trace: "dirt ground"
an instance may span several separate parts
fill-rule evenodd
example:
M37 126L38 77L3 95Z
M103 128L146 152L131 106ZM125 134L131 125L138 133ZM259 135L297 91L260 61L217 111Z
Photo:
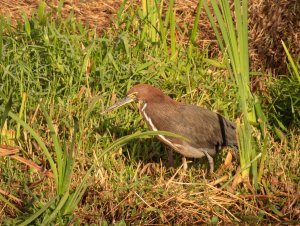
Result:
M73 10L76 18L88 24L93 27L96 27L101 30L106 28L114 17L122 1L123 0L116 0L104 1L98 0L86 1L72 0L64 1L62 9L62 14L67 15ZM39 4L40 0L22 0L20 1L0 0L0 13L4 16L11 18L12 24L16 24L16 20L22 19L22 15L25 13L29 16L34 13ZM47 1L46 3L48 9L55 8L59 5L59 1Z

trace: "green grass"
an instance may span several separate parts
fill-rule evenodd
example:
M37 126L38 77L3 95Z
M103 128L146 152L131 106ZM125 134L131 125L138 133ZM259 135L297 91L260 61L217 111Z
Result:
M202 223L258 222L273 223L281 220L296 222L300 203L295 195L300 187L300 161L298 152L300 148L299 127L295 125L283 132L285 139L277 141L277 136L274 128L278 126L273 119L276 114L266 102L263 107L270 122L267 133L271 139L264 141L254 127L253 133L257 140L257 150L265 149L267 153L257 197L245 186L233 187L230 181L238 169L233 163L226 169L218 171L212 176L208 175L208 164L203 160L193 160L186 175L180 169L180 156L176 154L176 168L167 167L167 149L152 136L127 141L127 145L117 146L107 152L117 139L136 133L148 131L134 104L105 115L100 113L118 98L122 97L133 84L148 83L156 86L176 100L197 105L216 111L233 120L239 117L237 94L238 90L235 83L223 67L216 67L219 62L215 59L207 59L207 50L199 50L193 43L197 32L195 26L189 44L175 42L176 13L170 6L165 21L161 17L161 5L149 5L151 13L130 7L118 14L117 21L100 36L94 34L94 30L88 28L76 21L72 15L65 19L58 17L54 19L39 6L37 17L25 18L14 30L2 17L0 39L1 54L0 73L0 102L1 130L0 143L20 148L20 155L53 172L57 171L57 178L52 179L9 157L0 157L0 189L21 200L19 203L6 194L0 195L1 211L0 224L19 224L25 220L34 220L35 225L49 222L53 224L80 223L111 224L115 222L121 225L125 223L146 224L161 223L165 224ZM67 212L69 202L78 191L85 175L91 176L91 180L84 181L84 185L89 185L84 194L79 194L78 203L74 201ZM227 153L225 149L217 158L217 169L222 166ZM276 81L268 86L268 90L279 91L274 84L283 80L272 77ZM280 107L274 96L271 91L268 100ZM152 29L154 23L160 29ZM211 185L222 177L221 182ZM75 131L77 122L79 130Z
M213 10L213 14L211 12L205 0L204 3L204 7L217 38L221 50L224 56L228 72L235 82L238 90L237 97L239 104L239 110L242 115L237 123L237 129L240 161L242 170L241 175L243 181L250 181L250 172L253 179L252 182L257 190L258 186L257 173L257 161L259 155L253 146L253 139L251 131L250 120L257 122L257 120L252 119L255 114L253 96L250 89L249 65L248 36L248 0L238 1L234 1L234 9L230 9L230 4L227 0L216 1L212 0L211 3ZM214 22L213 15L217 19L217 23ZM234 17L230 14L233 10ZM263 115L262 111L259 112Z

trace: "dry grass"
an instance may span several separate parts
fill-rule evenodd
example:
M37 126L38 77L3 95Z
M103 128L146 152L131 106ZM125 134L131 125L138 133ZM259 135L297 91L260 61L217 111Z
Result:
M300 136L293 132L282 142L275 141L271 136L267 144L267 154L268 158L265 164L264 175L260 184L260 194L254 194L241 184L232 192L232 183L225 185L226 181L236 173L237 167L231 160L230 156L225 157L225 149L218 158L221 163L214 175L208 175L206 170L202 168L198 160L191 163L187 172L183 172L181 167L175 168L168 168L164 162L149 161L151 162L130 160L124 156L122 148L104 156L104 159L98 159L95 154L100 150L94 150L94 158L90 158L86 152L88 143L87 139L90 128L82 129L81 139L82 143L77 158L76 168L71 187L75 188L81 181L87 166L94 162L96 166L92 183L85 194L76 211L76 215L83 223L100 225L106 222L111 223L123 221L129 224L157 224L180 225L193 224L202 224L217 221L218 224L261 224L270 223L279 224L283 222L300 222L300 195L299 190L300 160L299 156L300 144ZM22 207L29 205L28 198L36 196L41 200L46 200L54 195L55 189L54 180L50 177L45 177L37 171L32 171L32 165L16 161L9 161L2 158L1 162L6 165L0 168L0 175L7 169L7 164L11 165L13 171L18 172L20 178L26 178L25 183L12 179L5 187L1 187L0 193L9 199L18 206ZM33 141L29 139L22 145L27 147L27 152L33 152L31 158L43 163L41 150L37 147L29 147ZM54 124L59 124L60 118L66 118L65 112L59 111L53 120ZM17 216L15 212L5 205L0 211L6 210L4 216ZM46 131L46 126L40 123L39 132ZM48 130L45 140L47 144L51 146ZM42 121L42 116L39 110L35 120ZM27 118L32 118L33 111ZM30 135L24 133L25 138ZM60 126L61 130L67 129ZM89 97L83 96L83 100ZM10 148L1 147L6 150Z
M89 1L71 0L69 1L64 1L61 13L67 17L70 13L72 11L77 19L84 23L96 28L100 33L104 29L108 27L110 23L113 19L122 1L121 0L101 1L95 0ZM22 19L22 16L24 13L29 16L36 11L40 1L38 0L19 1L15 1L1 0L0 2L1 6L0 10L0 14L4 15L12 20L13 24L16 24L18 20ZM57 7L59 1L55 0L46 1L48 10L52 9Z
M293 135L294 143L284 142L280 144L271 140L268 145L268 159L261 185L261 194L247 194L245 187L238 187L236 192L232 192L232 183L223 188L224 183L236 170L236 166L229 163L227 167L220 166L218 171L212 176L207 176L206 172L198 166L193 166L185 173L180 169L170 169L161 163L145 163L139 162L133 166L123 165L126 161L120 156L115 156L114 170L104 167L99 167L92 185L89 189L82 203L82 207L77 210L78 217L86 222L100 224L103 220L115 222L123 218L127 223L142 224L146 222L150 224L157 224L182 225L187 223L196 224L211 222L214 217L218 218L218 223L225 224L246 222L250 223L269 222L278 223L283 221L300 220L299 202L300 198L299 187L292 178L300 174L300 162L298 153L300 140L299 136ZM132 167L135 171L130 175L122 177L116 172L128 172L128 167ZM83 209L86 205L91 207L88 212ZM124 177L124 181L119 179Z
M225 149L218 158L222 162L217 171L212 176L208 175L206 170L202 169L198 161L189 164L188 172L182 172L182 166L174 169L168 167L162 162L146 162L130 160L125 157L121 148L104 156L105 160L97 158L95 153L93 159L89 158L85 152L87 143L85 140L90 129L82 130L81 138L83 142L79 153L72 184L73 189L83 178L86 166L96 161L96 166L92 183L83 198L76 211L76 216L84 223L101 225L105 222L111 223L123 221L129 224L162 224L175 225L202 224L215 221L219 224L238 224L243 223L256 224L288 222L300 222L300 196L299 189L300 161L299 157L300 143L300 135L291 133L288 140L277 142L270 136L267 146L267 154L268 158L265 164L264 175L260 184L260 193L256 194L240 184L233 192L232 183L225 185L226 181L236 173L237 167L231 160L230 154L225 160ZM31 170L32 165L17 161L13 162L1 160L4 164L12 164L14 171L21 172L22 177L27 177L26 183L14 180L7 183L7 187L3 187L0 191L3 195L20 207L26 205L30 196L38 196L40 200L46 200L54 194L55 186L51 177L45 177L38 172ZM16 216L16 213L4 204L5 215ZM34 153L37 162L43 155L37 148ZM54 123L65 116L57 116ZM41 125L39 130L44 131L45 127ZM24 145L26 146L33 141L29 140ZM0 168L0 173L7 168ZM28 187L27 191L22 189ZM48 134L45 139L49 139Z
M300 1L296 0L282 0L278 1L266 0L250 0L249 9L249 33L250 37L249 46L252 65L257 69L257 66L267 69L271 69L278 73L286 74L286 66L283 62L287 59L281 43L281 39L288 44L291 53L295 58L299 60L300 54Z

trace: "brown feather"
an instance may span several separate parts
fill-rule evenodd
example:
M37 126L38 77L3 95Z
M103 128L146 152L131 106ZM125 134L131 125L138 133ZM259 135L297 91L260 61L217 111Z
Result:
M136 92L137 100L142 103L140 107L140 112L145 104L146 104L145 112L152 122L155 127L159 130L168 131L186 137L190 142L186 142L178 138L170 137L165 137L174 144L186 145L191 146L196 149L208 149L210 155L214 155L218 149L224 146L237 146L236 135L235 136L236 130L235 124L227 120L220 115L211 111L196 106L179 103L175 101L156 88L149 85L140 84L133 87L128 93L129 94ZM192 158L197 156L188 156Z

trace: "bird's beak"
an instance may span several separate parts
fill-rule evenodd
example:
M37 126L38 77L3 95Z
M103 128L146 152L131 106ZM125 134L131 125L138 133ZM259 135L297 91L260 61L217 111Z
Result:
M136 100L136 97L133 95L129 95L124 98L118 101L114 104L101 113L102 114L104 114L113 110L114 109L118 108L124 105L134 101Z

